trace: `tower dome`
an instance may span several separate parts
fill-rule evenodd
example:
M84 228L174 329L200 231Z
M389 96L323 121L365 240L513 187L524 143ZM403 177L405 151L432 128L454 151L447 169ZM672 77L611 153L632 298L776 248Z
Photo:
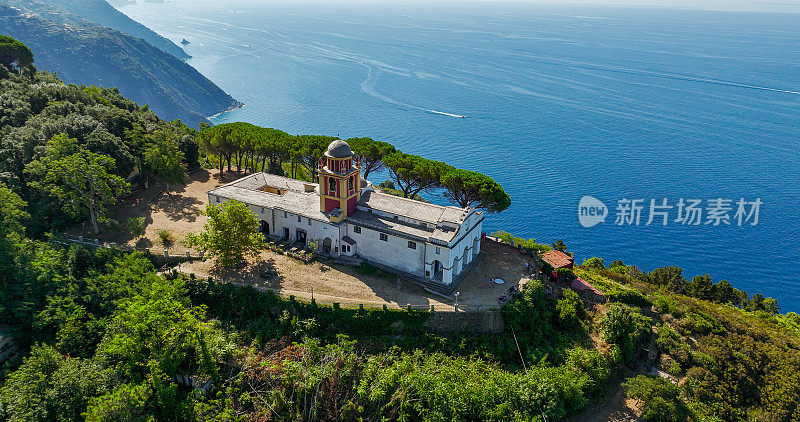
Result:
M337 139L330 144L327 149L325 155L332 158L348 158L354 155L348 143L342 140Z

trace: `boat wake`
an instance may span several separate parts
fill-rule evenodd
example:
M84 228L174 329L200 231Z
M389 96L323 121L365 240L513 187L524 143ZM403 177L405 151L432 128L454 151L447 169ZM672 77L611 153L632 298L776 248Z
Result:
M466 115L455 114L413 105L398 101L382 94L376 90L377 81L378 79L377 74L380 70L376 71L370 64L364 61L358 62L368 69L367 77L361 84L362 91L369 95L386 102L392 104L405 108L424 112L439 115L456 118L466 118Z
M437 114L456 118L465 118L468 116L464 115L461 115L444 112L430 109L422 109L422 110L433 114Z

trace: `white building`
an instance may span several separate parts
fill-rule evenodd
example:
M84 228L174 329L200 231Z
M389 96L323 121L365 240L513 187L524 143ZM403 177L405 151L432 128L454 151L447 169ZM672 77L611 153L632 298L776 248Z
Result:
M317 244L321 253L333 256L356 256L387 270L413 277L431 287L447 290L464 270L479 254L483 213L470 208L446 207L403 198L378 192L367 182L361 179L359 161L345 141L337 140L331 143L319 165L319 185L265 173L257 173L208 191L209 200L212 204L235 200L245 203L261 222L262 233L302 244L312 241Z

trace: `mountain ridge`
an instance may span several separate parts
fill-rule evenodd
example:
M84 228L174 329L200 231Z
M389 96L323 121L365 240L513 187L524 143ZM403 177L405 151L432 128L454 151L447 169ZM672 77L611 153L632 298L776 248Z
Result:
M142 39L154 46L180 59L187 59L191 57L181 47L142 24L132 19L104 0L45 0L44 3L89 21Z
M208 123L208 117L242 105L187 63L141 39L94 23L42 2L28 2L29 7L17 7L21 3L16 0L0 0L0 25L5 33L23 42L36 52L38 66L42 69L56 72L63 81L70 83L118 87L123 94L141 105L147 104L158 114L168 120L179 119L193 126L202 123Z

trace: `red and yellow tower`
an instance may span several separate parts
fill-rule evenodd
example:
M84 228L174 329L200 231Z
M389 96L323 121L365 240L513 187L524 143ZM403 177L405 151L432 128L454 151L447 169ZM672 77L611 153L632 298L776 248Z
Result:
M356 204L360 198L361 193L360 164L358 157L355 157L349 145L345 141L335 140L329 146L319 164L319 179L320 207L321 211L328 213L332 222L339 222L356 210Z

